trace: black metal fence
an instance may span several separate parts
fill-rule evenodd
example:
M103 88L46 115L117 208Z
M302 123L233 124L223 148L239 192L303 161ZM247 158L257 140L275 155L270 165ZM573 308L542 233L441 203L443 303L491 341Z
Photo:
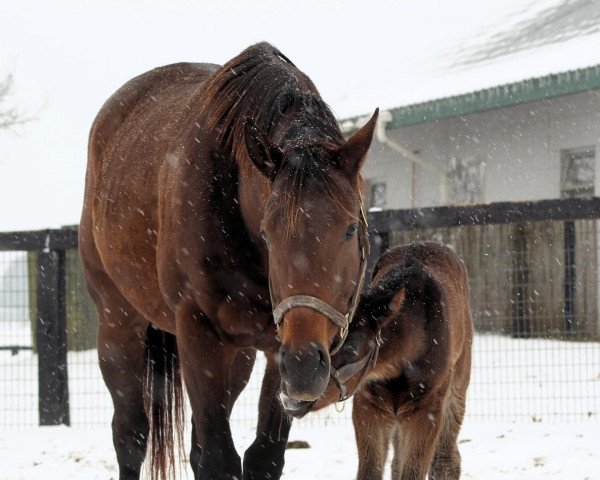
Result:
M599 318L600 284L600 234L597 220L600 216L600 198L518 202L462 207L449 207L379 213L372 216L373 242L384 248L413 241L431 239L451 245L465 261L469 275L475 330L473 364L467 414L472 417L505 421L579 421L600 420L600 322Z
M369 213L372 249L370 265L387 246L430 238L452 245L465 261L469 272L476 334L474 342L473 374L467 411L472 418L508 421L527 420L587 421L600 419L600 399L599 238L600 198L589 198L376 212ZM4 427L64 424L92 426L109 424L111 411L110 399L99 374L95 355L96 312L86 292L76 250L76 228L30 232L0 233L0 424ZM262 364L259 360L249 388L237 403L234 416L242 423L254 425ZM338 415L328 412L306 419L313 424L349 422L349 412Z

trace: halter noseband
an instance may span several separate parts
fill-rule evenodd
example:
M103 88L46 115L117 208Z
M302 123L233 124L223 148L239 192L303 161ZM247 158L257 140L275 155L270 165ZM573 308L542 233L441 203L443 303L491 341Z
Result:
M370 249L368 238L368 224L363 202L361 197L358 238L360 253L360 261L359 276L356 288L350 300L348 312L343 314L324 301L316 297L305 295L293 295L281 301L273 311L274 323L278 329L284 315L293 308L302 307L310 308L328 317L332 322L340 327L337 343L333 346L330 355L334 354L340 349L344 342L348 333L349 324L352 320L357 307L364 282L366 273L367 259Z

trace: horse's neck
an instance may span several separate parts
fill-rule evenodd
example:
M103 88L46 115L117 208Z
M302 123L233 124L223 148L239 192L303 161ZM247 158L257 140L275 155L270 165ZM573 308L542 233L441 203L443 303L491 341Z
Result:
M238 189L238 195L242 217L250 236L260 240L260 234L261 222L263 218L265 209L265 204L268 196L269 186L269 181L252 167L239 168Z

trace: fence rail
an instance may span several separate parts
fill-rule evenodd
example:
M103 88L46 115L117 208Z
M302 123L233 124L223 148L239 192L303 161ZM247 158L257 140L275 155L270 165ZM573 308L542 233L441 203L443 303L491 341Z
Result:
M370 268L385 249L395 244L424 239L435 239L452 245L464 259L469 272L476 329L473 377L468 411L475 417L508 420L541 417L564 419L600 419L600 356L599 287L599 234L596 220L600 218L600 197L374 212L369 213L371 244ZM78 423L84 417L87 424L99 408L98 423L105 423L110 402L100 380L93 350L95 329L94 308L86 293L77 253L77 227L65 229L0 233L0 371L6 373L0 379L0 397L10 395L15 406L0 412L0 422L15 422L13 413L28 399L37 398L37 424L46 425ZM24 378L34 378L37 386L24 385L22 396L11 393L11 383L25 384ZM99 401L79 402L86 395L103 396ZM18 274L11 275L11 267L19 261ZM257 409L253 405L244 410L250 416ZM20 334L2 334L14 327Z
M389 210L369 213L369 224L375 233L381 232L415 230L420 229L454 227L472 225L484 225L547 221L559 221L593 219L600 219L600 196L589 198L574 198L519 202L502 202L480 205L431 207L406 210Z
M77 226L73 226L60 229L50 229L34 231L0 232L0 251L48 251L52 250L61 251L77 248Z

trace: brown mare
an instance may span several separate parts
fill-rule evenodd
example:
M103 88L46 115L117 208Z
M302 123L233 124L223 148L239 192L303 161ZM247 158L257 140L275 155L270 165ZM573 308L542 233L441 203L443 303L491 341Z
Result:
M181 369L192 409L193 439L190 460L196 479L242 479L242 464L232 441L229 418L233 404L247 382L258 349L266 353L267 365L262 387L256 439L243 456L243 479L280 478L290 422L277 396L282 378L288 394L300 400L314 400L322 394L328 383L331 349L341 344L360 289L365 226L361 214L361 168L372 139L377 114L346 142L334 117L309 78L270 44L262 43L250 47L223 66L183 63L157 68L129 81L105 103L93 124L90 135L85 197L80 229L80 247L90 292L100 313L98 348L101 371L114 403L113 438L121 479L138 479L148 444L153 477L173 471L173 445L181 433ZM274 324L272 309L279 304L277 330Z
M301 417L310 410L317 410L354 393L353 420L359 456L358 480L381 479L389 444L394 446L392 479L423 480L429 472L429 479L458 479L460 475L460 456L457 445L457 438L465 411L465 398L470 376L472 325L467 274L463 263L453 251L438 243L426 242L392 248L380 257L375 268L373 282L369 290L363 295L346 341L340 352L332 357L332 378L324 395L315 402L299 402L282 394L282 401L291 415Z

